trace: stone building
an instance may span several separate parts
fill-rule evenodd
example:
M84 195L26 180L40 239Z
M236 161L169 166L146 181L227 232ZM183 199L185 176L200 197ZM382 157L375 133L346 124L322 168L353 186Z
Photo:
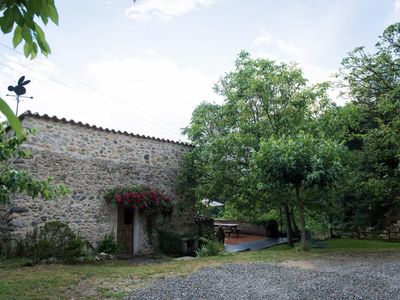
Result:
M135 184L140 184L155 188L171 196L175 206L182 206L183 200L176 193L176 177L184 154L192 148L189 144L101 128L69 120L27 112L20 117L25 128L36 128L36 135L30 136L24 146L32 152L31 158L16 162L16 167L24 169L37 178L53 177L55 183L63 183L70 188L71 194L61 199L46 201L39 199L32 199L23 195L15 195L8 205L0 205L0 237L13 240L23 236L35 226L39 226L50 220L58 220L66 223L76 232L95 246L106 234L113 232L117 237L121 231L129 231L129 238L117 243L133 243L133 254L145 254L151 252L143 218L137 210L133 214L127 216L123 209L107 204L103 197L104 192L110 188ZM158 224L159 228L183 234L189 234L195 230L193 210L189 207L182 209L175 209L171 218Z

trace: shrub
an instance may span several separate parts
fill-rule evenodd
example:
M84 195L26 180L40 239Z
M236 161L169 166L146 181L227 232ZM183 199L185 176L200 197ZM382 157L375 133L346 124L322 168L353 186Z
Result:
M8 258L6 259L11 258L11 242L9 241L4 241L6 242L2 242L1 247L1 256L6 258Z
M25 238L16 239L15 256L22 257L31 258L36 262L44 259L55 258L63 260L67 262L74 262L76 258L87 254L88 250L92 248L89 242L81 239L74 234L67 224L57 221L52 221L45 224L43 227L39 228L35 227L33 231L26 234Z
M22 257L26 256L25 244L25 240L22 238L18 238L16 241L16 245L15 252L17 257Z
M175 256L179 256L182 255L182 237L178 234L173 232L167 231L159 231L158 238L159 236L159 247L162 252L167 255Z
M202 239L204 243L203 244L196 252L197 256L201 257L214 256L221 254L224 250L224 245L214 240L210 240Z
M75 238L75 236L72 231L67 224L57 221L47 222L43 227L41 227L33 237L33 254L35 258L39 259L44 259L52 257L56 257L59 258L64 256L66 248L70 245L71 241Z
M38 235L38 231L37 227L34 227L34 230L31 232L27 232L25 236L25 238L19 238L16 240L15 251L15 256L22 258L29 257L33 257L34 255L34 248L36 244Z
M30 250L29 244L28 244L26 239L20 238L19 237L16 241L16 244L15 253L17 257L24 257L28 256L28 253Z
M62 259L67 262L71 263L76 262L76 258L86 255L84 250L87 243L83 240L78 238L74 238L70 240L69 240L68 244L65 248L61 256Z
M104 236L104 237L99 244L97 250L99 252L104 252L108 254L113 254L114 256L117 252L117 250L118 246L113 233L111 233Z

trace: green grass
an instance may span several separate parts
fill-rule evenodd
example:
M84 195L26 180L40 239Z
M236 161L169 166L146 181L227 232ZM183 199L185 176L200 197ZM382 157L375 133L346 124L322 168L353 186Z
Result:
M216 266L226 263L265 262L281 262L287 260L323 258L335 254L353 254L372 253L386 251L400 251L400 243L391 243L380 241L341 239L334 239L326 242L326 248L312 250L305 252L298 249L285 246L280 246L265 250L245 252L233 254L226 254L214 257L207 257L186 261L173 261L143 265L136 265L126 261L116 261L90 265L64 265L60 264L50 265L39 265L31 267L21 267L27 260L0 260L0 299L120 299L126 296L131 290L145 284L150 280L171 275L182 276L206 266Z
M332 239L328 241L329 249L345 250L349 249L358 250L362 249L363 250L368 249L376 251L384 250L389 249L400 249L400 243L392 243L384 241L378 240L361 240L341 238L342 239Z

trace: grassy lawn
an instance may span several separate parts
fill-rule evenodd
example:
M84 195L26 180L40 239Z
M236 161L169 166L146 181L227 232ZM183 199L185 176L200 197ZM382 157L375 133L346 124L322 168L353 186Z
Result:
M133 289L141 286L154 279L171 275L182 276L194 271L201 267L212 266L233 262L237 263L246 262L281 262L286 260L305 259L310 259L329 256L335 254L357 254L387 251L400 251L400 243L391 243L380 241L373 241L342 239L330 240L323 244L324 248L317 248L307 252L289 248L285 246L281 246L266 250L227 254L209 258L197 258L193 260L183 261L170 260L165 262L139 265L128 261L118 261L108 262L91 265L64 265L60 264L50 265L39 265L31 267L21 267L23 260L0 260L0 299L68 299L72 298L87 299L118 299L124 297Z

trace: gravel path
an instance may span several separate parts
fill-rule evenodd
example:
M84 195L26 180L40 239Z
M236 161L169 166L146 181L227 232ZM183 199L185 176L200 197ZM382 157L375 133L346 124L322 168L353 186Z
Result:
M372 255L360 257L345 257L337 256L321 260L303 261L289 261L282 264L258 263L234 264L227 264L220 267L209 267L201 269L185 277L170 277L155 281L148 287L136 290L126 299L267 299L389 299L393 300L400 299L400 255Z

